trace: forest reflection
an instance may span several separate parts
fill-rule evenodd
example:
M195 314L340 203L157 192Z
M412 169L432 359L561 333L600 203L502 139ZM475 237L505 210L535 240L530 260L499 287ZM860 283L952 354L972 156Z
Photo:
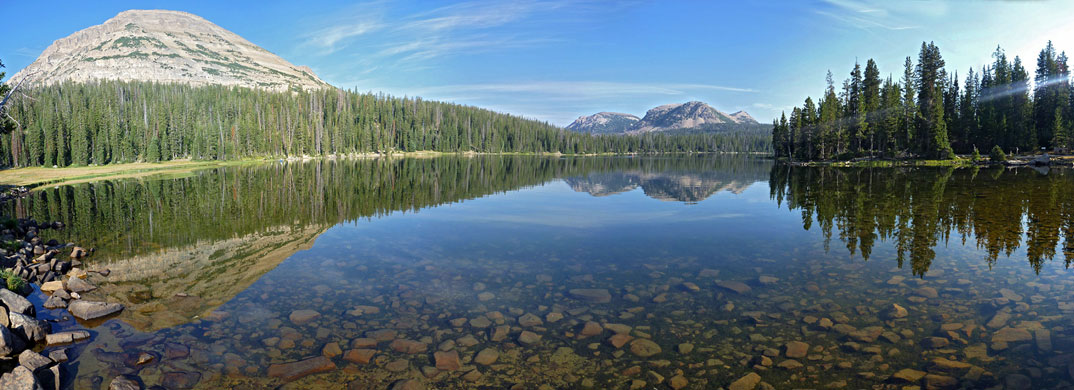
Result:
M972 238L985 253L985 259L992 267L1001 254L1009 257L1024 244L1028 262L1038 274L1045 261L1054 259L1062 237L1062 252L1067 267L1074 258L1074 246L1070 239L1074 230L1074 173L1064 169L1049 170L993 168L842 168L773 166L770 175L771 198L781 206L801 211L803 228L809 230L816 223L825 237L826 248L834 232L852 254L857 252L867 260L878 240L893 242L900 268L908 257L914 275L925 275L935 257L935 247L954 238L964 243Z
M233 239L279 227L302 230L312 227L322 228L363 218L375 218L394 212L405 212L530 187L561 178L576 184L583 182L594 186L625 173L636 180L643 177L645 193L657 199L697 202L723 187L740 190L751 183L764 180L772 163L763 160L731 156L555 158L520 156L494 156L350 160L320 160L227 167L200 171L181 177L144 180L115 180L56 187L35 192L33 196L5 205L17 217L65 221L69 227L59 239L96 246L100 257L121 258L197 243Z

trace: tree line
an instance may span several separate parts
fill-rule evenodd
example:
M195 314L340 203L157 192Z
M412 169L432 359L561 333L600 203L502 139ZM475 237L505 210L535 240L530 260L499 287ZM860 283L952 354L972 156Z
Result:
M568 132L548 123L464 105L336 89L278 92L235 87L112 81L65 83L29 88L10 110L22 126L0 140L0 166L61 166L183 159L223 160L260 157L320 156L337 154L421 151L507 153L561 153L565 154L760 151L771 149L768 135L728 133L679 135L601 136Z
M1057 52L1050 41L1039 54L1031 88L1030 74L1019 57L1010 60L1000 46L992 55L994 61L976 71L971 67L960 82L958 74L947 71L939 49L935 44L923 42L915 64L911 57L906 57L901 80L894 80L892 76L882 79L876 62L870 58L863 69L857 62L838 91L829 70L827 78L827 88L818 102L807 96L802 106L792 108L789 118L785 113L773 122L772 141L776 157L803 161L841 159L863 157L951 159L956 153L977 155L991 151L1013 153L1034 151L1040 148L1068 151L1073 146L1074 106L1071 101L1072 85L1069 79L1068 58L1064 52Z

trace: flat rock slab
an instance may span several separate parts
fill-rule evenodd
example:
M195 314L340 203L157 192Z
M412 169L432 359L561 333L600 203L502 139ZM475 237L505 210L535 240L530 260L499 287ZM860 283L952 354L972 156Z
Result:
M280 378L286 381L291 381L313 374L326 372L334 370L336 367L332 361L323 356L319 356L313 358L287 363L270 365L268 369L268 376Z
M715 285L721 288L740 294L746 294L751 291L751 287L750 287L744 283L735 281L728 281L716 280Z
M591 303L609 303L612 299L610 292L606 289L572 289L568 291L571 298Z
M61 280L56 280L54 281L46 282L41 284L40 288L42 292L48 293L52 293L56 291L65 289L65 283Z
M114 314L123 310L124 306L117 303L111 303L92 301L77 300L72 302L68 306L68 311L77 318L84 320L90 320L99 318Z
M42 355L31 350L27 350L18 355L18 360L20 365L27 368L32 372L35 372L52 364L52 360Z
M47 346L50 346L70 343L87 339L92 335L88 331L80 330L71 331L49 334L45 337Z
M8 311L22 314L33 315L34 313L34 305L24 297L4 288L0 288L0 300L8 310Z

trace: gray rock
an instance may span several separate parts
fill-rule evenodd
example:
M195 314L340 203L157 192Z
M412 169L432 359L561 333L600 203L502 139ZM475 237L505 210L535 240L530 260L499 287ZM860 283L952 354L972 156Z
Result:
M62 348L49 352L48 358L57 363L67 362L68 358L65 348Z
M69 343L86 339L88 339L91 335L88 331L82 330L78 330L74 331L70 331L51 334L46 335L46 344L50 346Z
M13 332L6 327L0 327L0 357L14 355L26 348L25 342Z
M58 296L54 295L51 296L44 302L43 307L47 309L58 309L67 307L67 302L62 298Z
M33 317L17 313L9 313L10 327L15 333L23 336L26 341L39 342L44 341L46 336L52 327L46 322L37 320Z
M34 315L34 305L24 297L4 288L0 288L0 300L9 311L23 314Z
M43 390L41 386L31 371L25 367L19 366L13 370L0 376L0 389L9 390Z
M57 297L61 298L65 300L69 300L72 298L70 294L65 290L58 290L52 293L52 297Z
M92 301L77 300L68 304L68 311L77 318L85 320L89 320L103 317L123 311L123 305L116 303L111 303Z
M44 368L52 364L52 360L31 350L26 350L19 354L18 359L20 365L27 368L32 372L36 372L40 369Z
M67 282L67 290L81 294L94 290L98 287L80 278L76 277L71 277Z

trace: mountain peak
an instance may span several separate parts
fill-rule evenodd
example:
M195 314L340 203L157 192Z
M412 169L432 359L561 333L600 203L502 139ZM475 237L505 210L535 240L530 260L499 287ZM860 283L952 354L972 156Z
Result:
M614 112L600 112L596 114L588 116L581 116L565 128L573 131L597 134L616 133L621 133L624 129L629 128L641 120L636 116L629 114Z
M724 130L760 124L744 111L739 111L732 114L727 114L716 109L704 102L694 100L683 103L676 103L661 105L648 110L643 118L628 114L611 112L601 112L593 115L580 117L565 128L569 130L601 134L640 133L675 130Z
M307 67L296 66L237 35L199 16L187 12L167 10L126 10L98 25L92 26L55 41L30 65L12 76L11 80L19 80L26 75L34 74L34 81L49 84L65 81L88 82L99 79L113 79L127 81L147 81L201 85L213 84L279 90L324 88L330 86L320 79Z

